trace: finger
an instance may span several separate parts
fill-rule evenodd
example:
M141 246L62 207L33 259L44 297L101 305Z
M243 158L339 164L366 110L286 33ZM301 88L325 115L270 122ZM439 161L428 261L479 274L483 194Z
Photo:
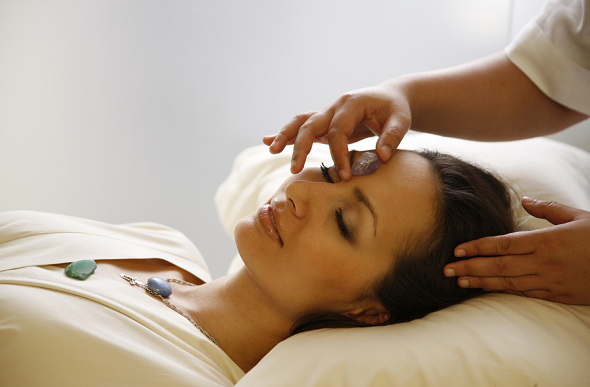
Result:
M316 138L319 138L326 135L327 129L332 117L332 108L327 108L327 109L310 117L299 129L297 137L295 138L292 157L291 168L291 173L298 173L303 169L307 156L311 150Z
M311 118L317 112L307 112L299 114L294 117L282 128L278 134L274 135L273 141L269 144L266 144L270 147L269 150L270 152L275 154L283 151L286 145L293 142L297 137L301 126L305 124L309 118ZM268 138L273 137L271 136L267 136Z
M531 263L532 257L525 255L508 256L482 257L472 258L468 260L464 260L447 264L444 269L444 273L446 277L461 276L473 276L480 277L503 276L514 276L533 275L537 273L535 265Z
M383 131L379 137L376 145L377 153L380 158L383 162L387 162L395 150L397 149L403 138L409 129L410 122L402 117L392 116L387 121Z
M328 144L328 141L327 136L323 136L318 138L317 139L316 137L315 142L323 144Z
M583 211L579 210L557 202L533 199L525 196L522 200L522 204L525 210L534 217L545 219L555 225L566 223L575 220L576 215Z
M338 133L329 139L329 144L331 156L338 171L340 177L342 181L348 181L352 176L347 142L344 135L342 133Z
M361 134L357 134L356 129L355 130L348 138L346 143L351 144L359 141L365 138L369 137L369 136ZM327 135L319 138L316 138L315 142L325 144L329 144Z
M353 106L343 106L335 113L329 128L327 136L330 150L332 158L342 180L347 181L352 177L349 157L348 144L348 138L353 132L355 128L363 119L364 115L357 116Z
M274 140L277 136L277 134L272 134L274 135L268 135L263 137L263 143L268 146L270 146L273 142Z
M491 291L508 291L525 292L545 290L537 275L526 275L513 277L508 276L504 277L460 277L456 280L458 285L463 288L482 288Z
M455 257L461 257L490 256L496 256L513 254L514 255L527 254L534 251L541 241L540 240L539 231L524 231L503 235L483 238L476 240L463 243L459 245L455 248Z
M277 154L282 152L284 150L285 146L289 144L289 140L283 135L280 133L276 135L275 135L271 142L267 143L268 140L264 141L266 140L263 138L263 142L268 146L269 146L269 152L273 154Z
M379 136L379 132L372 129L369 125L363 121L356 126L352 133L348 136L347 141L348 144L351 144L372 136Z

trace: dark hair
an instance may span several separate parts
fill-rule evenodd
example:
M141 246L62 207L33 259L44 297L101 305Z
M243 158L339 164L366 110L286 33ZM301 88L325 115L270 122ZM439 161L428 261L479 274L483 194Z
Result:
M386 325L413 320L483 293L482 289L459 288L455 278L446 278L443 274L443 267L447 264L461 259L454 256L455 247L464 242L481 238L513 232L515 228L511 192L501 180L492 173L452 156L428 150L415 152L428 160L436 178L437 189L436 220L430 231L409 238L401 252L397 256L391 270L374 287L373 293L391 314L391 318L387 322L377 325ZM321 313L306 316L295 323L292 329L292 334L323 328L365 327L374 325L357 321L336 313Z

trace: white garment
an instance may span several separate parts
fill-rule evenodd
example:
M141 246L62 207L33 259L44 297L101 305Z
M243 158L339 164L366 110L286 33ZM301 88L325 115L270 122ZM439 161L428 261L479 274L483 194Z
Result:
M67 216L23 211L0 213L0 385L13 386L232 386L244 375L243 371L219 348L198 331L189 321L137 287L131 286L124 280L116 281L96 274L83 281L67 278L63 269L52 265L84 259L123 259L162 258L206 281L211 280L204 261L194 245L178 231L151 223L116 226Z
M548 0L538 17L529 22L510 45L506 49L506 53L512 62L524 72L544 93L557 102L574 110L590 115L590 0Z

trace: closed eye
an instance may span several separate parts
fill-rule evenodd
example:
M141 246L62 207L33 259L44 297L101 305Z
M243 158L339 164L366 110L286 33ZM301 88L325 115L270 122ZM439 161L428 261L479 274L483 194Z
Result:
M339 208L335 210L335 221L340 232L340 233L347 241L352 242L352 236L349 231L344 221L343 216L343 210ZM320 169L322 174L327 182L334 184L334 182L329 173L329 169L321 162Z
M335 219L341 234L346 240L351 241L352 241L352 238L344 221L342 211L341 209L336 209L335 212Z

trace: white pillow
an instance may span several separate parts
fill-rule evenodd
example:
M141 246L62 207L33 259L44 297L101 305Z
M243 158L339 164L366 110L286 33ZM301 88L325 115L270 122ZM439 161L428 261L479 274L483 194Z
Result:
M419 320L385 327L354 329L327 329L299 334L279 344L236 385L241 387L302 386L316 387L343 386L432 386L437 385L468 386L491 385L514 386L586 386L590 377L590 307L567 305L502 294L488 294L431 314ZM407 135L400 147L404 149L428 148L455 155L498 172L521 195L553 200L590 211L590 154L574 147L546 139L535 139L504 143L479 143L424 134ZM289 174L290 149L277 156L271 156L264 145L245 150L237 157L231 174L216 193L216 204L224 227L232 236L235 223L266 201ZM332 164L328 147L316 144L306 165ZM548 226L548 222L529 217L523 217L524 226L532 229ZM356 150L374 148L375 138L352 145ZM230 270L236 270L241 264L238 255Z

